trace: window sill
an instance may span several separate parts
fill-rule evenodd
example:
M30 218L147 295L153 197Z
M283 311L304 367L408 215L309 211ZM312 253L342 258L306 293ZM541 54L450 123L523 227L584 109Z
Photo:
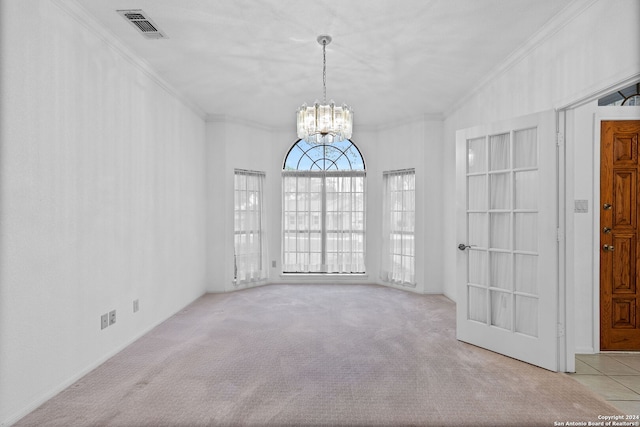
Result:
M357 280L359 281L364 280L368 280L369 276L367 273L281 273L280 276L281 279L293 279L297 280L304 279L312 279L316 280L324 278L335 281L338 280L342 281L343 280Z
M368 273L327 273L315 272L311 273L299 272L283 272L279 274L282 276L292 276L296 275L305 276L314 276L312 275L319 276L368 276Z

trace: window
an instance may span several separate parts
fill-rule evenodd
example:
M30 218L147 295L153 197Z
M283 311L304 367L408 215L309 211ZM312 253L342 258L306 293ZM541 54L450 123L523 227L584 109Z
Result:
M409 286L415 286L415 169L391 171L383 172L383 240L381 272L383 281Z
M267 266L264 205L264 188L265 174L262 172L235 170L234 179L234 204L235 208L234 229L234 260L235 264L234 275L234 281L236 285L259 281L267 278Z
M365 170L363 158L355 145L349 139L328 145L312 144L299 140L287 154L283 168L283 273L364 273L365 221Z
M640 106L640 81L630 86L615 92L604 97L598 100L598 106Z

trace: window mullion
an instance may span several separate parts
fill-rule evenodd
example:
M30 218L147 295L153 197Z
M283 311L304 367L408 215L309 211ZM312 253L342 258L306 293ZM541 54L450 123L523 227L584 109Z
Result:
M327 249L327 242L326 217L327 213L326 200L326 174L323 173L321 179L321 192L322 196L321 203L321 269L323 272L327 272L327 257L326 253Z
M262 202L263 204L263 193L264 189L263 182L259 179L257 183L258 187L256 194L257 223L258 233L257 239L258 249L258 265L261 272L267 267L263 265L263 231L262 227L263 223L262 219L263 209Z
M311 269L312 262L311 261L311 255L312 227L313 229L312 220L312 196L311 198L313 183L313 178L308 176L307 190L306 197L307 201L306 202L307 204L305 213L306 217L305 218L307 225L308 230L307 233L307 247L306 254L308 259L307 264L308 268Z
M244 240L243 262L245 270L247 270L247 265L250 258L248 254L253 249L249 243L250 241L251 230L252 226L250 218L251 213L249 209L249 182L251 178L248 174L247 176L246 174L244 182L244 221L243 228L245 233ZM245 273L245 278L243 279L248 279L246 275L248 273Z
M296 177L296 187L295 220L296 230L295 241L296 265L299 265L300 259L299 236L299 222L300 202L298 194L299 194L300 183L299 182L300 177Z

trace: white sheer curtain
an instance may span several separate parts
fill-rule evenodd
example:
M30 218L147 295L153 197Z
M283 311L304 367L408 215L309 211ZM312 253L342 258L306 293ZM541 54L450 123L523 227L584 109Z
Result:
M416 286L415 275L415 169L388 171L383 173L383 240L381 267L381 277L383 281L409 286Z
M538 336L538 294L537 283L538 261L538 202L537 193L539 178L537 128L514 131L513 136L514 176L514 207L516 211L514 215L514 254L515 302L515 318L514 331L533 336Z
M512 289L512 274L511 270L512 258L512 216L511 212L513 208L512 191L511 138L510 133L489 136L489 169L491 173L489 177L490 209L494 211L490 213L489 236L490 245L489 262L489 283L492 288L504 289L506 291L490 290L490 321L492 325L511 330L513 302Z
M468 290L469 318L498 327L533 336L537 335L538 304L537 275L538 208L537 199L538 178L537 157L537 132L534 128L468 140L469 159L467 164L468 202L467 210L469 243L474 246L468 252Z
M365 216L365 173L361 171L285 171L283 177L283 272L318 273L365 273L364 256Z
M245 284L260 281L267 278L267 264L266 225L264 195L265 172L235 170L234 175L234 259L235 263L234 278L235 285Z
M291 173L283 174L283 272L322 272L322 201L323 197L322 178L319 174L304 173Z
M345 273L364 272L364 223L365 219L364 204L364 175L359 172L356 176L352 173L334 173L328 172L325 179L326 199L326 271L330 273Z

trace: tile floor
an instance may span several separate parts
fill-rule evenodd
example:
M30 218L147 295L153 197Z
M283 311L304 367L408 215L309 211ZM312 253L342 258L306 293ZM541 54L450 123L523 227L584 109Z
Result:
M602 396L611 404L619 409L626 415L640 415L640 353L625 353L610 352L597 354L583 355L576 355L576 373L572 377Z

